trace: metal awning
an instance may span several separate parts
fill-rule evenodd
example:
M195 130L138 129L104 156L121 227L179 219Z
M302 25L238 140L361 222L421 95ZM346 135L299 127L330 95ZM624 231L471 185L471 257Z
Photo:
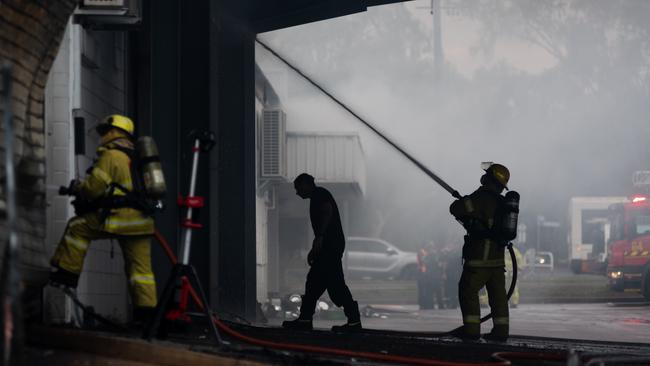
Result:
M299 173L307 172L316 178L317 183L327 187L343 189L354 195L363 195L365 191L366 177L366 168L365 157L360 140L358 135L353 133L303 133L289 132L287 136L287 178L290 183Z
M255 4L251 20L253 28L257 33L261 33L270 31L328 19L347 15L366 11L368 7L408 1L411 0L264 0Z

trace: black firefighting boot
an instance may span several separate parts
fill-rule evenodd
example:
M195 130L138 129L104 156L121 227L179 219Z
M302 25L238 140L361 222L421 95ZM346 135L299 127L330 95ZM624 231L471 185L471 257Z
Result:
M507 333L495 331L494 330L489 333L483 336L484 339L489 341L500 342L506 342L508 338L508 334Z
M133 310L132 317L132 321L130 326L135 329L142 329L146 325L154 318L156 311L156 307L144 307L136 306Z
M449 335L450 335L454 337L459 338L464 341L476 341L480 339L481 338L480 334L479 334L472 332L468 332L464 325L450 332Z
M331 330L334 332L344 332L357 331L362 329L359 310L358 306L358 302L354 301L344 307L344 312L347 318L347 323L339 326L333 326Z
M313 328L312 319L308 319L298 318L297 319L290 321L284 321L283 320L282 327L286 329L299 330L311 331Z

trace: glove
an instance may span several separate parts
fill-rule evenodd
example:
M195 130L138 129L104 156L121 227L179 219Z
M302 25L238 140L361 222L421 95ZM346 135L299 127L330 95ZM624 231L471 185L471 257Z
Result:
M71 180L68 187L62 186L59 187L59 195L72 196L76 195L79 189L80 181L79 181L75 179Z

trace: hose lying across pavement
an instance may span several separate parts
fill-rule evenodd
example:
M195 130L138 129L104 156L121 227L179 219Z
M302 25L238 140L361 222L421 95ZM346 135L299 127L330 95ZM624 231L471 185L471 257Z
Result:
M460 193L452 187L439 176L410 154L398 144L366 119L323 87L320 83L316 81L260 39L256 38L256 42L292 70L338 105L364 125L401 154L455 198L459 199L462 197ZM510 242L507 247L509 251L513 266L513 275L511 284L507 296L508 301L514 292L517 280L517 263L515 253ZM492 318L492 312L480 319L482 323ZM460 331L460 327L443 334L451 334Z
M493 362L459 362L385 354L373 352L359 351L354 351L336 348L272 341L247 336L231 328L217 317L213 315L212 319L218 329L233 338L249 344L265 348L306 353L313 353L339 357L362 358L374 361L426 366L512 366L511 360L538 360L563 362L567 360L568 353L513 352L497 352L492 354ZM597 355L584 357L583 361L588 361L589 365L594 364L590 361L598 361L602 364L610 362L615 364L622 360L627 364L640 364L648 359L632 358L620 358L622 359L604 357ZM126 329L100 316L89 309L80 301L73 292L64 292L73 299L75 304L82 309L85 313L108 325L113 326L120 331ZM161 246L172 264L177 264L177 257L162 234L156 230L154 236ZM198 295L190 283L189 290L190 295L199 309L203 310L204 306ZM486 316L480 320L484 321L490 318ZM448 333L440 333L444 335Z
M566 354L555 354L531 352L499 352L492 355L494 362L457 362L386 354L362 351L354 351L336 348L264 340L248 336L234 330L213 315L213 321L221 331L233 338L243 342L262 347L308 353L314 353L342 357L363 358L375 361L427 366L507 366L512 364L509 360L516 359L525 360L565 361ZM173 265L177 263L177 257L162 234L156 230L154 236L160 244ZM194 289L190 284L190 295L198 307L203 310L204 306ZM516 275L513 275L513 284ZM515 286L511 286L511 292ZM486 321L490 317L484 317Z

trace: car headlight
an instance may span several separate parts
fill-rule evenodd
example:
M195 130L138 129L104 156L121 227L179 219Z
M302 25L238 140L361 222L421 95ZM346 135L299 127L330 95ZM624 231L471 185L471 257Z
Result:
M320 310L325 311L329 310L330 307L328 303L324 301L319 301L317 306Z
M623 274L623 272L621 271L612 271L608 273L608 276L612 279L618 279L622 278Z
M300 303L301 301L301 296L296 294L292 294L294 295L289 296L289 301L292 303Z

